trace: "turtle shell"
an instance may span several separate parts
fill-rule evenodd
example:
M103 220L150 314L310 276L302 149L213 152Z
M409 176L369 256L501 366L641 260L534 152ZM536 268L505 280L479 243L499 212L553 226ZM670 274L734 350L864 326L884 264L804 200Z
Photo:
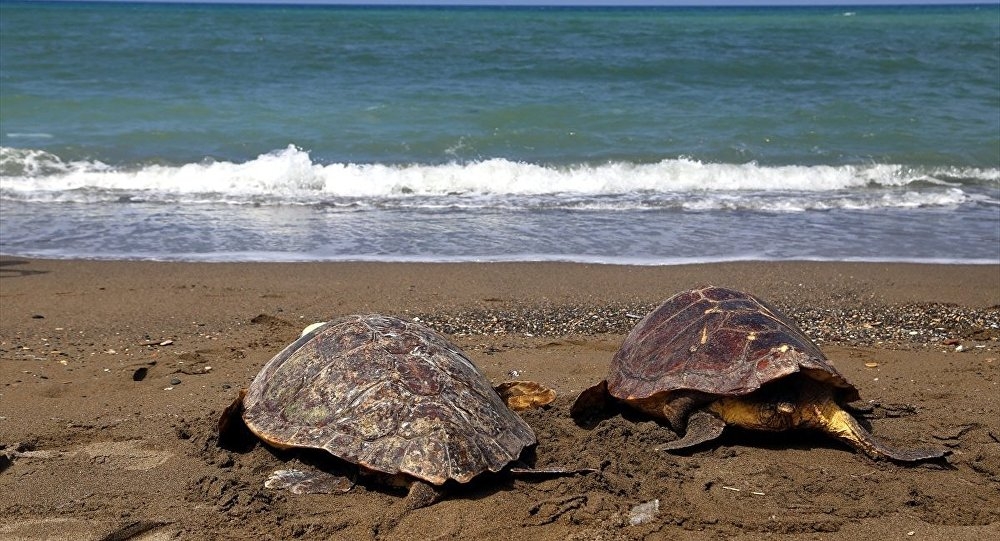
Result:
M830 363L816 345L786 316L772 306L751 294L731 289L710 286L680 293L668 299L635 326L613 358L607 382L608 393L621 400L644 399L658 394L691 391L720 396L744 395L755 391L765 384L798 372L841 389L840 397L848 401L858 400L858 392Z
M244 422L259 437L273 446L323 449L341 459L384 474L406 474L439 486L450 479L464 483L483 471L498 471L521 454L524 448L537 442L530 426L506 406L483 373L458 348L436 332L418 324L383 315L353 315L334 320L308 332L270 360L252 382L244 399Z

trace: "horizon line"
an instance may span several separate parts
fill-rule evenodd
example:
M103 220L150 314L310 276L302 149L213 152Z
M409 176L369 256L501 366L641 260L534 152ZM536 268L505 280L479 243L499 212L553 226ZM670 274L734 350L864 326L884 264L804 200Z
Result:
M786 7L809 8L860 7L891 7L920 6L928 7L975 6L1000 7L1000 0L831 0L827 1L785 0L720 0L712 2L696 2L692 0L634 0L630 1L596 0L544 0L540 1L524 0L0 0L1 4L14 3L98 3L121 4L186 4L190 5L207 4L296 6L340 6L421 7L426 6L449 7L659 7L707 8L728 7Z

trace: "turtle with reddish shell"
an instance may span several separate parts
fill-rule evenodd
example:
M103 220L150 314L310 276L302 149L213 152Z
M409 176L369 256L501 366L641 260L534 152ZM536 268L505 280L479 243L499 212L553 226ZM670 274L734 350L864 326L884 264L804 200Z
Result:
M666 300L633 328L613 358L607 379L582 392L572 407L573 418L582 419L611 402L619 402L667 423L683 436L656 448L667 451L686 449L719 437L727 425L756 430L777 431L802 428L823 431L873 458L886 458L902 462L914 462L943 457L948 451L933 449L902 449L880 442L845 409L845 404L859 399L858 390L836 369L813 342L785 315L764 301L748 293L721 287L708 286L680 293Z

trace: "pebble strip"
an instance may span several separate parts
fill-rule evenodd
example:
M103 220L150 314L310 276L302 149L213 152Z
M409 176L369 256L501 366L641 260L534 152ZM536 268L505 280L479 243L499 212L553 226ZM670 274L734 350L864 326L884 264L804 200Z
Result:
M977 309L939 304L913 304L913 305L817 309L781 308L813 341L841 343L854 346L891 346L902 347L960 346L975 343L993 348L1000 347L1000 307ZM528 336L544 336L626 334L643 317L653 309L655 304L611 304L598 307L581 305L486 308L449 313L417 314L411 317L447 335L464 336L514 334Z

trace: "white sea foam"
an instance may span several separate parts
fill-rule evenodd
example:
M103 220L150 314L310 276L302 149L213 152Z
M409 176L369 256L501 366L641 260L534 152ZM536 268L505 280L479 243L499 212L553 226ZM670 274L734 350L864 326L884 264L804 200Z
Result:
M437 208L525 207L554 206L578 210L674 208L705 210L740 208L779 211L958 205L972 200L962 187L969 178L979 183L1000 183L1000 170L968 168L919 169L896 164L787 166L705 163L684 157L645 164L619 162L591 165L554 166L495 159L467 163L390 165L342 163L322 164L312 160L308 152L291 146L241 163L210 161L173 166L156 165L128 168L113 167L98 161L65 161L45 151L0 148L0 197L25 201L163 201L187 203L320 204L361 207L370 205Z
M6 134L7 137L14 138L24 138L26 139L30 138L39 139L49 139L54 138L52 134L41 132L12 132Z
M19 251L14 254L0 254L53 259L130 260L154 261L221 262L386 262L409 263L489 263L532 262L566 262L599 265L661 266L757 261L795 261L897 263L984 265L998 265L998 260L989 258L905 257L898 256L868 257L821 257L817 256L785 257L775 257L754 253L699 257L633 256L615 256L576 254L518 253L498 255L473 255L453 256L431 255L414 256L398 255L347 255L272 251L163 253L159 252L125 252L82 250L53 250L37 249Z

